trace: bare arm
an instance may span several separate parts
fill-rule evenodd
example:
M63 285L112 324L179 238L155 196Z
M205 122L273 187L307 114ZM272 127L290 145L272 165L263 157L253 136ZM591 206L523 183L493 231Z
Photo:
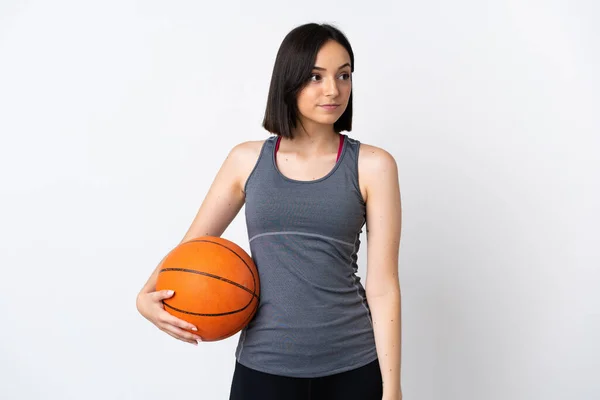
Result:
M360 156L364 156L360 165L367 188L367 262L366 295L372 313L374 333L384 386L383 400L400 400L402 396L401 391L401 298L398 273L398 265L401 228L401 203L396 162L392 156L384 150L370 146Z
M225 159L195 217L180 244L200 236L211 236L220 237L239 212L245 202L245 195L243 191L243 186L258 156L257 151L258 147L257 142L245 142L234 147ZM149 293L154 291L159 270L164 258L155 269L139 293Z

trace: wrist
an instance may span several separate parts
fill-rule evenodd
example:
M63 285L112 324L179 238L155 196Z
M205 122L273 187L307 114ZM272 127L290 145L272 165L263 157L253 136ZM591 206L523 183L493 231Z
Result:
M384 386L383 394L382 399L385 400L402 400L402 392L401 388L397 388L387 387L387 388Z

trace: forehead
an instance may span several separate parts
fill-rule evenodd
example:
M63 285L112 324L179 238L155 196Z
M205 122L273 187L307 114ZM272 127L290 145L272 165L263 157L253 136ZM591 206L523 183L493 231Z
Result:
M315 61L315 65L319 67L330 69L336 69L340 66L346 63L350 63L350 57L348 53L344 47L337 42L332 40L328 40L319 50Z

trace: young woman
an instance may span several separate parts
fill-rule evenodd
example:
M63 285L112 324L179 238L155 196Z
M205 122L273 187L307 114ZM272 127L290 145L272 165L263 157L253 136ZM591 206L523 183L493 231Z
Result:
M397 167L394 158L383 149L364 144L339 132L352 130L352 74L354 70L354 53L344 34L331 25L307 24L293 29L283 40L275 62L263 125L273 136L263 141L248 141L234 147L222 165L182 243L199 236L221 236L244 204L251 252L260 274L261 296L259 308L254 318L240 333L230 399L313 399L400 400L401 316L398 259L401 224L401 206ZM160 301L173 294L154 291L158 266L138 295L137 306L141 314L162 330L176 338L193 344L202 339L183 330L195 328L165 312ZM367 228L367 275L364 288L356 274L360 234L365 223Z

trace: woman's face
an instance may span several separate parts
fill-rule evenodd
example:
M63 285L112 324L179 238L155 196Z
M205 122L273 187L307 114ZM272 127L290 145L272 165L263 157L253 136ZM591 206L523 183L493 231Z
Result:
M310 80L297 96L297 102L299 113L299 118L302 123L332 124L340 118L347 106L352 88L350 58L345 48L337 42L330 40L323 45L317 55L315 64Z

